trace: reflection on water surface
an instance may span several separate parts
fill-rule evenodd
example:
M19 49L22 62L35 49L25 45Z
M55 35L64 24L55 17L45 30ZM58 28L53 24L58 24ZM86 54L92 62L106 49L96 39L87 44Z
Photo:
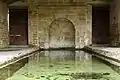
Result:
M63 50L57 51L58 50L54 51L42 51L35 54L30 57L29 58L29 62L23 67L18 71L11 77L5 80L118 80L120 79L120 75L118 74L108 66L107 65L103 63L99 60L93 57L89 54L84 52L85 51L61 51Z

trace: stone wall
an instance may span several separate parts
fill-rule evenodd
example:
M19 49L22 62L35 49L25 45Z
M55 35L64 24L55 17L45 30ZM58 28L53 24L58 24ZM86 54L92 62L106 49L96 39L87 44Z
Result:
M113 0L112 4L111 2L111 6L110 17L111 15L110 20L110 24L111 22L110 26L111 40L111 46L120 46L120 9L119 11L120 5L120 0Z
M77 48L81 48L87 45L91 44L92 36L92 6L88 3L90 2L95 3L93 2L97 1L101 4L102 3L98 1L110 1L108 0L94 0L96 1L88 0L27 0L29 1L25 0L26 3L27 1L29 8L28 6L29 12L29 18L28 22L29 22L28 30L29 32L28 37L29 45L33 45L38 46L45 48L49 48L50 46L50 35L49 33L50 27L53 21L57 19L62 18L69 20L73 25L74 29L75 29L73 35L75 35L74 39L74 46ZM0 26L0 49L1 47L5 47L8 45L9 41L8 35L7 18L7 7L5 3L0 2L0 21L1 19ZM69 38L66 38L66 42L67 40ZM60 41L59 39L58 43ZM60 35L59 33L58 36ZM72 32L71 30L70 32ZM67 35L69 35L68 33ZM58 29L59 31L59 28Z
M52 6L49 2L49 4L42 5L42 3L40 6L39 2L36 1L38 0L31 1L33 0L29 1L31 0L28 1L29 7L29 43L30 45L34 45L39 46L45 48L49 48L49 41L50 43L49 37L50 33L49 35L49 29L52 22L57 19L62 18L68 19L74 26L75 30L75 47L78 48L84 47L84 45L88 45L91 44L92 29L91 26L92 26L91 22L91 18L92 14L91 15L92 9L93 8L89 5L84 4L84 0L80 2L79 3L79 7L78 5L74 5L70 4L68 5L67 1L65 5L65 2L63 6L63 3L59 5L54 5L52 2ZM59 33L58 36L60 35ZM60 29L59 27L58 29Z
M8 37L8 30L7 19L7 15L8 11L7 6L5 3L0 2L0 48L6 47L7 46L9 42Z
M65 18L58 18L56 19L51 23L48 31L49 37L49 47L53 47L51 48L55 47L53 48L58 47L75 47L75 28L71 21Z

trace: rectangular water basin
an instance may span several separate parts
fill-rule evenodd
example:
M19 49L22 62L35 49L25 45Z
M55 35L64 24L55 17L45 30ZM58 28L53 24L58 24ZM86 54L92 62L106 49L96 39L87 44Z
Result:
M4 80L120 80L120 75L110 67L104 63L100 60L94 57L90 54L80 50L75 51L73 50L54 50L52 51L43 51L34 53L33 55L27 58L28 59L26 64L21 68L13 73L9 73L12 72L12 68L10 71L8 68L9 72L8 75L10 76L6 79ZM11 74L13 75L10 75Z

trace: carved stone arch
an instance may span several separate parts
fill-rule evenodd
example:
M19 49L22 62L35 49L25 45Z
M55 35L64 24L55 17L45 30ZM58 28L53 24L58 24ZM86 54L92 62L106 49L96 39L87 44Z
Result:
M75 47L75 29L73 23L69 20L65 18L58 18L54 20L51 24L49 30L49 47L54 48L69 47Z

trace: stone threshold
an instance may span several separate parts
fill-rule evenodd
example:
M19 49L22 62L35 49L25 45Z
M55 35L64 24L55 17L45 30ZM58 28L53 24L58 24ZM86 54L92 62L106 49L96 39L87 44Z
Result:
M120 67L120 48L104 47L102 46L103 47L99 46L98 47L92 46L85 46L83 49L83 50L88 52L94 56L95 56L105 61L109 62L109 63L114 65Z
M4 49L2 50L1 48L0 53L0 69L1 69L15 63L21 60L33 55L34 54L39 51L39 48L35 47L28 47L24 48L18 48L20 49L16 48L16 50L14 49Z

